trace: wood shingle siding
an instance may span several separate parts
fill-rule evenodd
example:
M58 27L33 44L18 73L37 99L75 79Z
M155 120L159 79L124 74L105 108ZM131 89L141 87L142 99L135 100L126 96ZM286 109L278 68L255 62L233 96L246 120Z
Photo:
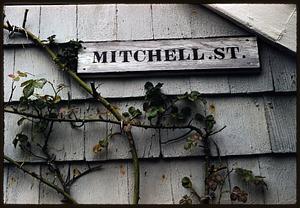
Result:
M231 157L222 160L227 163L229 169L236 167L247 168L251 169L255 175L260 175L265 177L265 181L268 186L268 190L263 191L259 188L254 188L252 184L246 184L238 178L234 172L224 186L224 191L231 190L236 184L249 193L247 203L254 204L266 203L269 204L292 204L296 202L296 185L295 181L296 173L296 168L295 163L296 159L294 154L276 155L247 156ZM182 196L189 193L186 189L181 186L181 179L186 176L190 177L196 190L201 193L205 190L202 182L204 179L204 162L203 158L186 158L188 159L168 160L153 160L141 161L141 204L148 204L156 203L167 204L178 204ZM75 182L71 189L71 194L77 199L79 203L88 204L94 203L117 204L128 203L131 199L131 194L127 193L132 189L131 185L132 167L130 161L111 161L107 162L90 162L91 167L101 165L101 169L85 176ZM51 188L44 189L42 184L39 184L37 180L23 174L20 170L8 165L9 173L9 177L6 184L3 184L5 188L4 196L8 199L7 203L24 203L29 202L35 204L39 203L50 204L60 204L63 197L54 192ZM73 171L76 167L81 172L87 168L86 164L82 162L72 162L69 168L68 163L61 164L63 167L63 175L68 174L73 178ZM33 165L27 165L25 167L37 172L41 169L43 176L48 172L45 166L37 163ZM231 203L228 196L225 192L222 203ZM194 203L198 203L196 198L192 198ZM50 176L45 176L50 180ZM21 189L27 191L17 191Z
M116 40L116 4L111 4L109 5L77 5L77 29L78 39L84 41L95 41L104 40L102 41L111 40Z
M123 112L132 106L142 110L145 83L149 81L154 84L163 83L162 91L173 96L193 90L199 91L207 101L208 113L216 118L216 130L226 125L225 129L211 138L219 145L222 160L230 169L236 167L251 169L255 175L264 176L269 190L263 190L244 183L234 173L225 183L224 190L231 190L236 184L249 193L247 204L284 204L296 202L296 62L295 56L282 51L258 37L258 45L261 67L261 72L256 74L235 74L167 76L144 75L139 77L101 78L83 78L88 83L95 82L99 92ZM29 9L26 27L43 39L55 34L58 43L63 43L72 39L87 42L133 40L149 40L221 37L256 36L202 6L183 4L142 4L138 5L112 4L103 5L77 5L5 6L6 19L13 24L22 25L25 8ZM86 123L80 128L72 128L69 123L57 122L49 142L49 152L55 154L64 177L72 177L75 168L82 172L88 168L87 161L90 166L102 165L102 169L82 177L71 187L71 194L79 203L88 204L96 203L103 204L129 204L132 199L133 169L127 140L124 136L116 135L110 141L108 147L98 153L93 152L94 145L111 133L120 131L120 125L98 122ZM204 153L200 147L192 150L184 150L185 139L175 142L165 142L183 134L187 130L162 130L150 129L131 128L141 163L140 204L178 204L182 196L190 192L181 186L181 178L189 175L198 193L204 193ZM12 80L7 76L20 70L35 74L17 82L12 101L18 101L22 93L20 83L28 79L45 78L56 85L62 83L68 86L61 94L64 101L61 107L66 107L69 93L71 106L76 107L81 117L87 119L99 113L104 119L113 119L112 115L106 113L106 109L94 100L71 79L60 70L45 53L24 38L8 39L8 33L4 30L4 102L9 100ZM62 196L55 191L10 165L5 161L3 186L5 203L61 204ZM20 162L24 162L24 166L50 180L54 180L44 162L21 151L20 147L14 148L12 142L16 134L21 132L33 137L32 149L39 155L44 155L36 144L43 144L42 136L32 131L32 123L25 120L26 126L20 127L16 122L22 117L12 114L4 113L4 153ZM226 204L237 203L230 201L228 193L224 193L221 202ZM293 28L293 22L297 13L293 13L287 26ZM50 86L46 86L42 93L52 93ZM217 156L216 147L212 144L212 156ZM282 36L282 42L286 41L287 34ZM197 204L197 199L193 197L193 202Z
M19 169L13 166L8 166L8 172L9 174L7 180L6 189L6 193L3 195L6 195L6 203L9 204L38 204L39 202L39 186L40 184L38 180L25 173ZM25 168L29 170L38 174L40 173L40 165L29 164L25 164L24 167Z
M216 129L221 129L225 124L227 127L223 131L213 137L214 141L222 148L220 152L222 156L231 155L236 155L261 154L273 152L295 152L296 133L295 128L296 124L294 116L296 108L295 99L293 95L283 96L270 96L266 97L258 96L219 96L217 97L207 97L209 113L214 115L217 121ZM56 122L54 128L49 145L51 151L57 155L57 160L81 160L84 158L89 161L95 161L119 159L126 159L131 158L127 142L123 136L116 135L111 140L107 150L100 153L95 154L92 149L100 140L104 138L111 132L120 132L120 126L115 124L108 124L97 122L84 124L84 127L73 129L69 123L63 123ZM135 138L139 157L142 158L155 158L159 157L161 152L163 157L178 157L194 155L203 155L202 148L196 148L190 151L184 150L185 139L176 142L164 143L167 141L175 138L187 132L187 130L161 130L161 136L159 137L158 130L152 129L139 129L133 126L133 134ZM28 121L28 127L23 130L17 126L16 122L20 116L5 113L5 153L13 157L19 161L39 161L23 153L18 146L15 150L12 144L15 134L21 132L31 134L31 127ZM106 118L112 119L112 116L107 117L105 108L94 102L77 102L76 106L81 116L87 119L99 112ZM142 100L131 100L123 99L118 101L112 100L113 105L118 106L124 113L132 105L142 110ZM213 144L212 144L213 154L218 155ZM37 143L39 136L33 135ZM15 128L15 132L8 131Z
M48 5L46 6L41 6L40 27L40 38L46 40L49 36L54 35L56 35L55 38L58 42L67 42L70 40L76 40L77 36L77 29L76 24L77 18L76 20L77 14L77 6L73 5L62 5L58 7L59 6L52 5Z
M289 152L296 152L296 116L295 118L296 112L296 97L291 95L278 95L274 96L266 96L265 99L266 114L268 123L271 142L273 152L282 152L280 153Z

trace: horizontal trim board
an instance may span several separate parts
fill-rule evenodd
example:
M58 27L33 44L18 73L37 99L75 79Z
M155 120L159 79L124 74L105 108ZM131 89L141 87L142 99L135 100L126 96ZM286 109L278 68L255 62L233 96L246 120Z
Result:
M215 72L236 72L245 71L256 72L260 67L257 42L256 37L232 37L228 38L216 38L194 39L166 40L142 41L130 41L83 43L83 49L79 51L78 58L78 68L77 72L80 74L104 74L109 75L113 73L119 75L132 72L137 73L170 71L174 72L181 71L187 71Z

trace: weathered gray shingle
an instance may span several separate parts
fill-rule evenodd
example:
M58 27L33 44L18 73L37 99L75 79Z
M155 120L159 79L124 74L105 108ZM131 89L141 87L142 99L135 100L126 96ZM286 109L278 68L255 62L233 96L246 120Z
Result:
M128 204L128 179L127 162L110 162L108 163L95 163L92 165L102 165L102 169L88 174L79 179L74 184L71 188L71 194L79 203L86 204ZM82 172L87 169L87 165L83 165L82 163L71 165L71 174L76 167L80 172Z
M264 100L265 100L265 104L267 120L270 135L270 139L272 147L273 152L296 152L296 97L293 95L276 95L274 96L266 96Z
M25 173L21 170L13 166L9 166L9 175L7 180L6 201L7 204L38 204L39 202L39 182L38 180L33 178L29 175ZM24 165L23 167L38 174L39 174L40 170L40 166L38 165Z
M111 4L109 5L78 5L78 19L77 26L78 40L87 41L93 41L116 40L116 5Z
M296 91L296 68L297 70L296 63L296 57L288 53L279 50L273 47L269 46L266 47L268 47L270 59L269 64L270 69L271 68L272 72L275 91L279 92L283 92Z
M116 8L117 14L116 12L117 24L116 22L117 30L117 40L131 40L148 39L152 39L153 37L152 18L151 5L149 4L132 4L128 5L124 4L117 4Z
M61 6L50 5L44 6L46 5L42 6L41 6L40 29L40 38L45 40L49 37L56 34L55 39L58 42L67 42L70 40L76 40L77 36L76 19L76 5L59 5Z
M200 5L190 5L190 11L189 15L191 16L191 26L192 36L193 38L200 37L226 36L236 36L249 35L249 33L243 29L239 27L238 27L229 21L221 17L215 13L211 11Z
M154 39L173 38L191 38L191 33L190 12L191 6L187 4L171 4L167 5L157 4L153 4L152 7L153 23L153 27Z
M281 155L277 156L271 155L267 157L259 157L260 174L265 177L265 180L268 186L268 190L264 194L266 204L296 204L296 160L295 156L285 156L285 157Z

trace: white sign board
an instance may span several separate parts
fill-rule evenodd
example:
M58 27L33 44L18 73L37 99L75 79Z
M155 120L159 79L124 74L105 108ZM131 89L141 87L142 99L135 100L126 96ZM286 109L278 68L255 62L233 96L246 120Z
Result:
M260 68L257 40L256 37L228 37L226 38L188 39L170 40L129 41L100 42L92 43L83 43L83 48L79 51L78 58L78 73L83 74L113 74L117 75L138 73L153 72L159 73L168 71L189 73L192 72L212 72L216 73L221 72L239 72L244 71L253 72Z

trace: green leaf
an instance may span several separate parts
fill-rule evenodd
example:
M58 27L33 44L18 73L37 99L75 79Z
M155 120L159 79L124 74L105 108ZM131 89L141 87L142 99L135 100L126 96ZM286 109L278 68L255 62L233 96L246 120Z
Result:
M188 97L189 100L193 102L196 101L199 97L200 99L200 93L197 91L192 91Z
M182 186L185 188L192 188L192 183L190 179L191 178L186 177L182 178L182 179L181 183L182 181Z
M154 87L152 83L150 82L146 82L144 86L145 90L147 90L147 91L153 88Z
M160 89L163 85L163 83L158 83L155 87L156 89Z
M177 96L177 99L181 100L186 99L187 99L188 95L189 95L188 92L186 92L182 95Z
M52 35L48 37L47 38L50 43L54 43L55 40L54 40L56 36L57 35Z
M61 101L61 97L57 95L57 96L54 97L53 103L55 104Z
M195 116L195 120L200 121L200 122L205 120L205 118L202 114L198 113L196 113Z
M21 143L28 141L28 137L25 135L21 133L18 133L20 134L16 134L18 135L16 136Z
M134 115L136 110L135 107L132 106L128 108L128 112L132 115Z
M132 106L130 107L129 107L128 111L133 117L137 117L143 114L142 113L139 109L134 109L136 108Z
M35 81L31 79L26 81L23 82L23 84L22 82L20 86L23 87L33 83Z
M156 117L158 113L158 108L152 107L149 109L150 110L146 112L146 115L149 120L150 120Z
M38 88L42 89L43 87L47 82L47 80L43 78L41 79L36 80L33 82L33 86L36 88Z
M130 118L130 114L127 112L123 112L122 114L123 116L128 118L129 116Z
M183 114L185 118L190 116L191 114L191 108L189 107L185 107L181 109L181 113Z
M208 130L212 130L212 129L216 123L214 119L213 115L208 115L205 119L205 123Z
M14 146L15 149L18 143L18 139L16 138L14 138L13 142L12 142Z
M174 113L172 114L177 113L178 113L178 107L174 105L172 105L171 108L171 113Z
M31 96L34 92L34 88L32 84L31 84L27 85L27 86L23 88L23 94L25 98L27 98Z
M17 76L12 79L15 81L19 81L21 79L19 78L21 77Z
M148 110L150 107L148 102L144 102L146 103L143 103L143 109L144 111L148 111Z
M17 71L17 74L21 77L27 77L27 72L25 72Z
M191 149L192 143L190 142L186 142L184 145L184 149L186 150Z
M22 125L23 121L27 119L24 117L23 117L17 121L17 125L19 126Z

